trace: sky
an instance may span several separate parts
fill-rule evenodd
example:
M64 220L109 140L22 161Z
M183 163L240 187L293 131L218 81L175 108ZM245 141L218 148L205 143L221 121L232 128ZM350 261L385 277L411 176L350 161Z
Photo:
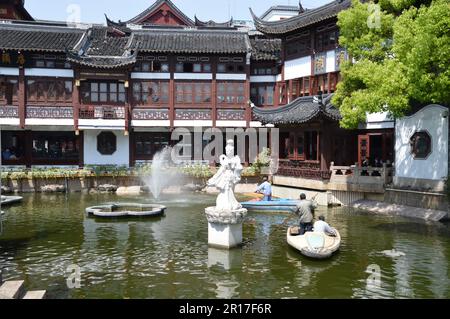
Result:
M125 21L134 17L149 7L156 0L25 0L25 7L34 18L40 20L45 20L66 21L68 17L79 9L81 22L88 23L105 23L104 13L105 13L112 19ZM201 20L213 20L220 22L229 20L230 16L237 20L251 20L251 16L248 8L251 7L257 15L261 15L269 8L274 5L298 5L298 0L186 0L171 0L175 5L188 16L193 19L195 14ZM308 8L314 8L332 1L333 0L302 0L303 7Z

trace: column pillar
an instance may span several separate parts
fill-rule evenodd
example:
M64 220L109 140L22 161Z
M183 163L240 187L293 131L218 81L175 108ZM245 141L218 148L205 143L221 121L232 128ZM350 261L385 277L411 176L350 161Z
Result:
M23 67L19 67L18 94L19 94L18 98L19 114L20 124L20 128L23 129L25 128L26 108L26 91L25 74L25 70Z
M172 129L174 128L175 114L175 85L174 74L176 70L175 66L176 62L176 61L175 57L171 57L169 58L170 64L170 70L169 91L169 112L170 128Z
M214 60L213 67L213 77L211 87L211 100L212 110L211 114L212 118L212 127L215 129L218 116L217 107L217 65L218 61Z
M245 98L246 114L245 112L246 124L247 128L251 127L250 126L250 123L252 119L252 109L250 105L250 75L251 71L250 67L251 59L251 55L252 54L248 53L246 59L246 71L245 92Z
M72 101L73 107L74 125L75 131L79 133L79 123L80 103L80 82L77 71L75 71L75 78L73 84Z

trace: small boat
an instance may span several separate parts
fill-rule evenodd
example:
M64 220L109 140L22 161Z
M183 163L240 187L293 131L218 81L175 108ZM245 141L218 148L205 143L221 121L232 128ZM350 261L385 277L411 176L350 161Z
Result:
M294 212L297 210L297 206L299 202L298 200L286 199L274 199L271 201L254 201L242 202L241 205L245 208L251 211L263 211L284 212Z
M297 250L305 256L312 258L319 259L323 259L330 258L335 252L339 250L341 241L340 233L336 230L336 236L330 236L324 233L318 232L308 232L303 235L295 235L294 227L290 227L287 232L287 241L289 245Z
M4 206L11 205L22 201L23 199L23 197L17 196L1 196L1 205Z

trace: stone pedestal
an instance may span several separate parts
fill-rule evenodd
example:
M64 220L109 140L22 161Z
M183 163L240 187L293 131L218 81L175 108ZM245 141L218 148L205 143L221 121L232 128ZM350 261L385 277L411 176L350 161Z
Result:
M218 211L217 212L216 207L210 207L205 210L208 221L208 242L211 247L229 249L240 246L243 242L242 229L242 224L247 213L247 209L240 209L232 212Z

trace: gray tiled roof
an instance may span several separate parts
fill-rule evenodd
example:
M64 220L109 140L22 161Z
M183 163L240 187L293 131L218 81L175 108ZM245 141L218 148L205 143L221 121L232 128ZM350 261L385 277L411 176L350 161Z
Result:
M205 54L211 53L222 54L240 54L250 52L251 49L249 39L246 33L234 31L178 30L166 30L150 31L143 32L136 32L135 34L138 45L138 49L143 52L159 52Z
M120 56L124 55L125 50L129 49L133 41L132 36L120 37L112 37L108 36L108 28L93 28L91 35L90 40L89 46L86 52L87 55L104 56Z
M136 53L129 56L120 57L116 56L83 56L81 57L68 52L68 61L84 66L96 68L112 69L114 68L125 67L134 64L136 61Z
M198 19L196 15L195 18L195 26L201 27L220 28L229 28L233 27L233 22L234 24L233 18L232 18L228 21L220 23L212 20L206 21L207 22Z
M34 25L24 25L13 24L9 25L0 25L0 49L9 50L43 51L52 52L64 52L68 49L72 49L82 38L85 30L76 29L65 27L49 27Z
M265 34L280 35L295 31L299 29L337 16L340 11L347 9L351 6L351 0L336 0L317 8L308 10L307 10L297 16L278 21L265 21L256 16L252 10L250 9L257 30Z
M298 98L289 104L284 106L275 108L271 107L270 108L256 107L253 108L253 113L254 119L265 124L285 125L306 123L319 117L319 116L323 116L334 121L340 120L341 116L339 110L334 107L331 103L331 99L332 95L324 95L323 106L313 102L313 96Z
M217 29L211 30L205 30L170 28L153 28L133 31L129 36L118 37L110 36L111 27L95 26L87 30L61 26L23 25L16 23L12 24L0 24L0 50L14 50L60 52L72 51L77 52L81 51L83 56L123 56L128 51L137 50L143 52L202 54L242 54L251 52L251 46L248 34L234 29L226 30Z
M280 60L280 56L282 47L282 43L280 39L251 39L252 53L252 59L256 61L276 61Z
M79 48L68 53L68 60L75 63L86 66L100 68L114 68L127 66L136 62L136 58L137 52L134 48L134 37L133 35L126 37L112 37L108 35L109 27L94 27L88 30L86 40Z

